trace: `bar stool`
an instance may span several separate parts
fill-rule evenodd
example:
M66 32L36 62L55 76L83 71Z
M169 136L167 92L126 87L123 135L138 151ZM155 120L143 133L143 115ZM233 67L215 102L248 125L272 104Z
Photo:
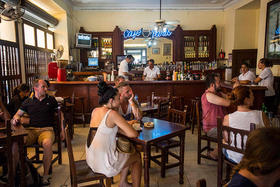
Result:
M76 109L77 105L77 103L80 103L81 107L81 112L76 112L78 111L74 110L74 119L77 119L82 120L83 124L83 127L85 127L85 114L84 99L86 98L82 97L75 97L74 93L73 92L72 99L72 103L74 103Z
M196 110L195 112L196 106L196 102L200 100L199 96L198 98L197 96L196 98L191 100L190 114L189 119L191 130L193 135L194 131L194 130L196 119Z

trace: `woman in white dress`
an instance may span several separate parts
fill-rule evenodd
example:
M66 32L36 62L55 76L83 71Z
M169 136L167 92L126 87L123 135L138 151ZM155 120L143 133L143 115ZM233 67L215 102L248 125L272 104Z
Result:
M141 179L141 171L142 167L140 154L136 152L132 154L120 152L116 149L116 136L117 132L121 133L128 137L134 138L138 136L138 133L134 130L132 126L128 124L124 118L118 113L118 110L120 105L119 94L117 89L107 85L105 82L100 82L98 85L98 95L100 96L99 101L100 107L94 109L91 116L90 130L86 147L86 159L87 163L91 169L95 172L104 174L108 177L111 177L121 173L120 182L119 186L122 187L130 186L126 179L128 169L131 168L132 184L133 187L139 187ZM98 129L97 130L94 136L94 129Z
M238 129L246 130L250 131L250 123L255 123L257 128L264 127L270 127L268 119L264 113L262 111L258 110L252 110L249 108L253 105L254 97L254 96L250 88L246 86L239 86L235 88L234 88L231 93L230 98L233 104L237 105L237 111L234 112L225 116L224 119L223 125ZM224 151L226 157L232 161L236 163L239 163L243 156L242 154L231 151L229 150L225 150L227 151ZM241 138L239 134L237 137L237 145L240 149L241 147ZM234 137L232 133L231 136L231 142L234 142ZM223 136L226 138L228 136L227 135ZM246 143L246 139L245 142L243 143Z
M268 60L263 58L261 59L260 59L258 64L258 68L261 69L261 73L259 75L254 81L254 83L258 83L259 86L263 86L267 87L267 90L265 92L264 103L267 108L269 112L273 112L276 113L274 104L275 96L275 91L273 87L274 81L274 77L270 67L272 67L272 63Z

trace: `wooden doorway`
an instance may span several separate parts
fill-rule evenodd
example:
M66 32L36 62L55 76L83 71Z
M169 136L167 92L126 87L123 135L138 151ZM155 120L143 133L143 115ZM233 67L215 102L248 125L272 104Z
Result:
M245 62L249 64L250 68L255 69L256 69L257 57L257 49L239 49L237 50L232 50L232 76L234 77L239 76L240 72L240 68L242 63Z

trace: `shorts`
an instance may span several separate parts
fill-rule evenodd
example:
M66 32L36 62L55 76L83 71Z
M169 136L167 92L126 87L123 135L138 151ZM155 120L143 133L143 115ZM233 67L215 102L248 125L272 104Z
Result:
M217 138L217 127L215 127L211 129L206 133L207 135L207 136L215 138Z
M28 133L25 144L27 145L31 145L37 143L42 146L42 144L43 140L48 139L50 139L52 143L54 142L55 138L54 132L52 127L36 128L32 128L26 128L26 130Z

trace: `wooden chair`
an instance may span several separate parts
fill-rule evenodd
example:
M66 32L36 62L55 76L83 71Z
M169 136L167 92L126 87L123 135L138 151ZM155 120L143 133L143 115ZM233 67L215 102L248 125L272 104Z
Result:
M10 121L8 120L9 121L5 121L5 127L1 127L0 130L0 151L1 155L5 155L7 159L8 163L8 186L14 187L14 176L13 165L12 142L12 137L11 133L12 133ZM4 136L2 139L1 136Z
M170 99L170 104L171 108L183 111L185 106L184 103L184 97L182 96L171 96Z
M62 111L64 114L64 119L66 124L67 124L69 128L70 134L71 139L73 139L74 129L74 108L75 104L73 103L73 99L69 97L65 97L62 104Z
M201 179L196 182L196 187L206 187L207 186L206 181L205 179Z
M74 95L74 92L72 95L72 105L73 103L75 107L74 107L75 109L74 109L74 119L77 119L82 120L83 126L84 128L86 124L85 113L85 104L84 102L85 98L83 97L78 97ZM79 104L80 107L81 105L81 110L79 110L81 111L75 110Z
M52 173L52 166L57 160L59 165L63 164L62 163L62 159L61 144L60 131L61 133L61 113L60 109L59 109L56 116L55 117L55 127L54 125L55 140L54 144L58 145L57 146L56 150L53 150L53 157L50 168L49 173ZM40 154L43 154L43 147L37 143L36 143L32 145L26 145L25 148L25 155L27 155L27 148L34 148L35 150L35 155L27 159L33 163L43 163L43 159L40 159Z
M224 156L222 150L225 149L233 151L239 153L244 154L246 142L248 136L251 131L255 130L256 126L253 122L250 125L250 131L240 129L232 128L227 126L223 126L223 121L221 118L217 118L218 130L217 141L218 139L218 160L217 181L217 186L220 187L227 183L229 181L231 169L235 166L237 165L237 164L231 161ZM227 164L226 165L226 178L227 179L223 180L223 163ZM241 144L239 148L236 140L238 135L240 136ZM223 135L227 135L227 142L223 141L224 137ZM231 140L232 135L234 137L234 141Z
M191 129L193 135L194 131L194 130L196 122L196 101L201 99L199 97L195 97L197 98L191 100L191 103L189 115L189 122Z
M213 143L217 143L217 139L212 137L207 136L207 134L203 132L202 127L203 127L202 120L201 104L200 100L196 100L195 103L196 118L198 129L198 140L197 157L197 163L200 164L201 162L201 158L203 158L211 160L217 161L209 156L208 153L209 152L214 150L211 146L211 142ZM207 145L204 147L202 147L202 141L207 141ZM203 152L207 151L207 153L206 154Z
M177 140L172 138L172 139L161 141L153 145L156 147L156 148L161 150L161 154L158 154L154 156L150 156L150 160L151 160L157 164L161 167L161 177L165 177L165 175L166 169L167 169L179 166L180 162L179 163L180 157L180 156L169 150L172 148L179 147L180 145L180 141ZM168 112L168 121L183 124L181 125L186 125L187 110L182 111L175 109L171 109L173 108L169 107ZM172 156L173 157L178 160L178 162L170 164L167 165L168 161L168 155ZM161 158L161 160L158 160L158 158Z
M87 182L99 180L99 184L96 184L96 186L104 186L104 184L103 180L106 179L106 186L109 187L111 186L111 179L106 177L105 175L97 173L94 173L88 165L87 166L86 160L83 160L75 161L74 158L71 140L70 134L68 126L67 126L65 130L66 135L67 149L69 159L70 175L71 181L71 185L72 187L76 187L79 185L78 184Z
M169 101L162 100L164 101L159 101L158 104L158 110L156 114L155 115L156 118L161 119L166 119L167 115L168 115Z

